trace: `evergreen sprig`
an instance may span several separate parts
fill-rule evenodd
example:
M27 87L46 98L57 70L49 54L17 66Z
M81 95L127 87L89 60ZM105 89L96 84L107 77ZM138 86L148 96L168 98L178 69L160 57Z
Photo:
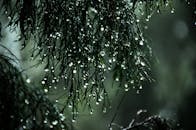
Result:
M46 130L50 129L61 130L65 130L69 129L69 127L68 123L65 119L64 115L60 113L58 109L46 96L40 89L34 87L30 87L30 85L25 82L22 75L18 70L17 68L13 66L10 62L14 62L12 61L14 60L4 55L0 55L0 111L0 122L1 130L14 130L18 129L39 130Z

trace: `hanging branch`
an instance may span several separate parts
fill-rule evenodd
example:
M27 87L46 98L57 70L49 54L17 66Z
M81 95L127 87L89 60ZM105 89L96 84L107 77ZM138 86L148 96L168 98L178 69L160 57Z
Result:
M3 55L0 55L0 107L0 119L1 129L5 130L18 129L38 129L47 130L52 128L56 130L65 130L69 129L68 124L68 123L65 119L64 115L58 111L57 107L52 102L47 99L45 94L37 88L33 87L33 89L28 83L31 82L27 78L27 83L24 81L21 73L10 63L12 59Z
M64 82L65 95L68 96L66 105L72 105L72 112L77 114L77 106L80 104L87 104L91 106L89 103L94 99L98 105L103 100L105 105L110 104L107 101L107 89L105 85L106 73L113 73L113 79L117 82L119 82L119 87L127 91L133 88L139 93L142 88L143 81L152 81L150 74L151 51L147 41L144 37L140 25L140 20L136 13L138 8L142 8L146 11L140 13L149 17L154 10L158 10L162 7L172 3L173 0L126 0L122 1L116 0L50 0L33 0L29 1L23 0L16 0L12 2L11 0L4 0L0 3L5 13L10 19L9 25L15 27L19 25L21 33L21 39L23 42L23 48L25 48L27 44L31 43L33 48L32 55L34 59L38 57L41 63L45 65L45 76L41 82L44 89L55 88L59 82Z
M136 117L132 119L132 120L127 127L124 127L120 125L113 123L112 122L109 126L109 130L112 130L114 126L115 127L118 128L122 130L181 130L181 128L179 124L172 120L166 119L162 117L156 115L154 116L146 117L146 115L145 115L147 111L145 110L139 110L137 113Z

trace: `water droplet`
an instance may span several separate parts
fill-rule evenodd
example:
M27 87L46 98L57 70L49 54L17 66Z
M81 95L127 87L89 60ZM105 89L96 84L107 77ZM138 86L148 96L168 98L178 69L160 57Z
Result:
M105 56L105 51L101 51L100 54L102 57Z
M48 72L50 70L48 69L44 69L45 72Z
M87 87L87 85L82 86L86 89Z
M140 80L144 80L146 78L144 77L140 77Z
M47 120L46 118L44 121L44 122L46 125L48 121Z
M29 83L32 81L28 78L27 80L26 78L26 82Z
M108 63L112 63L112 59L107 60L110 62Z
M90 112L91 116L93 113L92 109Z
M112 59L114 63L116 60L116 58L114 57Z
M97 10L94 8L90 8L92 12L97 13Z
M58 123L58 121L56 120L52 122L53 125L57 125Z
M23 127L23 129L26 129L27 128L24 124Z
M133 84L134 82L134 80L131 80L130 83Z
M74 75L76 72L77 74L77 70L73 70Z
M127 88L128 88L128 84L125 84L124 87Z
M119 78L117 78L114 80L118 82L119 80Z
M111 127L109 127L109 130L113 130L113 128Z
M102 25L101 30L102 31L104 31L104 27Z
M43 85L46 83L43 79L41 82L42 86Z
M72 119L72 122L75 123L77 121L74 119Z
M146 113L148 111L145 109L141 109L137 111L137 115L140 115L142 113Z
M48 126L51 128L53 128L53 125Z
M12 17L8 16L8 19L11 20L11 18Z
M174 9L172 9L171 11L172 15L174 13Z
M65 116L61 113L59 114L61 121L64 121L65 120Z
M145 43L141 40L139 43L139 45L143 46L144 44Z
M147 31L148 27L149 26L144 26L144 30L145 28Z
M143 62L139 63L143 66L145 66L145 63Z
M53 78L52 83L55 83L55 80Z
M73 66L73 62L70 62L69 65L69 67Z
M121 64L121 68L124 69L125 69L125 65L123 64Z
M103 112L104 113L108 112L107 111L106 107L104 107Z
M25 102L28 106L29 102L27 99L26 100L25 98Z
M137 37L135 37L136 42L138 40L140 39Z

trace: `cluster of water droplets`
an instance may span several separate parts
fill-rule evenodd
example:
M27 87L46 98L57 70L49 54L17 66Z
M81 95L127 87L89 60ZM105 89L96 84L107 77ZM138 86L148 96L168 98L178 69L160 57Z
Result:
M73 116L78 114L77 106L81 101L85 99L87 104L93 101L98 105L105 101L107 94L105 83L108 73L117 73L114 76L114 81L126 92L134 89L138 95L143 88L142 83L145 80L151 80L149 72L150 68L148 58L151 53L149 49L148 42L142 32L140 24L143 20L140 18L145 17L144 22L148 22L153 14L155 7L161 6L159 2L158 2L147 10L150 12L145 12L145 7L142 5L149 4L146 2L140 1L135 4L130 0L126 0L122 1L123 8L120 6L120 2L116 2L117 6L113 8L113 11L107 11L112 9L107 6L103 6L104 1L99 0L96 6L93 4L87 8L83 8L86 6L83 1L79 1L71 2L69 7L63 7L69 12L64 18L64 14L59 13L59 16L55 15L58 8L51 10L45 10L43 15L48 18L48 23L56 22L57 26L48 25L45 29L47 32L47 28L51 28L50 34L42 33L40 29L43 25L41 24L36 27L37 33L41 34L37 38L40 40L34 49L36 50L32 57L36 56L36 51L40 56L41 63L46 65L43 71L45 75L40 82L45 93L59 89L58 86L63 84L63 90L68 97L67 106L72 110ZM77 14L74 10L81 10L83 11ZM32 81L28 78L25 82L29 83ZM104 106L103 112L106 112L107 106ZM60 101L57 99L54 101L58 104ZM174 9L172 9L170 13L174 13ZM170 4L166 2L166 7ZM92 108L89 113L93 113ZM62 6L66 5L62 2ZM144 29L148 29L146 25ZM44 36L46 39L42 40ZM159 8L157 11L159 14ZM62 28L57 28L59 26Z

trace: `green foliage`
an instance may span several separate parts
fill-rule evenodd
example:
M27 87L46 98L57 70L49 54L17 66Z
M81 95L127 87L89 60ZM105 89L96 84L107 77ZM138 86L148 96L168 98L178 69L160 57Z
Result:
M180 124L173 120L164 118L160 116L155 115L153 116L148 116L147 110L139 110L136 115L135 118L132 119L128 126L124 127L115 123L111 123L109 126L109 130L113 130L113 128L118 128L120 130L182 130Z
M9 62L13 62L14 61L10 58L3 55L0 55L0 108L0 118L1 130L12 130L19 129L24 128L22 129L47 130L51 128L52 128L56 130L64 129L64 130L68 129L68 126L65 120L65 119L64 115L59 112L57 107L48 99L44 93L37 88L33 87L30 87L29 83L28 86L24 80L23 81L22 73L19 72L16 67L15 67Z
M125 130L180 130L180 126L176 125L177 124L173 121L164 119L164 118L157 116L151 116L140 122L135 122L137 121L133 120L132 121L129 125L128 127L122 129Z
M123 90L128 91L133 88L139 92L142 87L142 81L152 81L150 74L150 63L151 51L146 39L145 39L140 26L140 20L139 15L146 15L147 19L149 19L154 11L159 9L163 6L172 4L172 0L147 1L143 0L143 1L136 0L132 1L128 0L121 1L115 0L78 0L74 1L70 0L42 0L44 1L37 0L25 1L17 0L13 2L10 0L4 0L1 4L5 13L10 20L9 25L15 27L20 26L21 38L24 47L28 44L26 43L32 44L32 58L40 57L40 63L45 64L45 76L42 83L45 89L50 89L60 82L64 82L65 95L68 95L66 107L67 105L71 105L73 109L73 113L77 113L77 106L80 104L87 104L91 108L90 102L93 98L97 102L104 100L104 105L110 104L105 100L108 96L105 81L107 73L112 73L114 78Z

